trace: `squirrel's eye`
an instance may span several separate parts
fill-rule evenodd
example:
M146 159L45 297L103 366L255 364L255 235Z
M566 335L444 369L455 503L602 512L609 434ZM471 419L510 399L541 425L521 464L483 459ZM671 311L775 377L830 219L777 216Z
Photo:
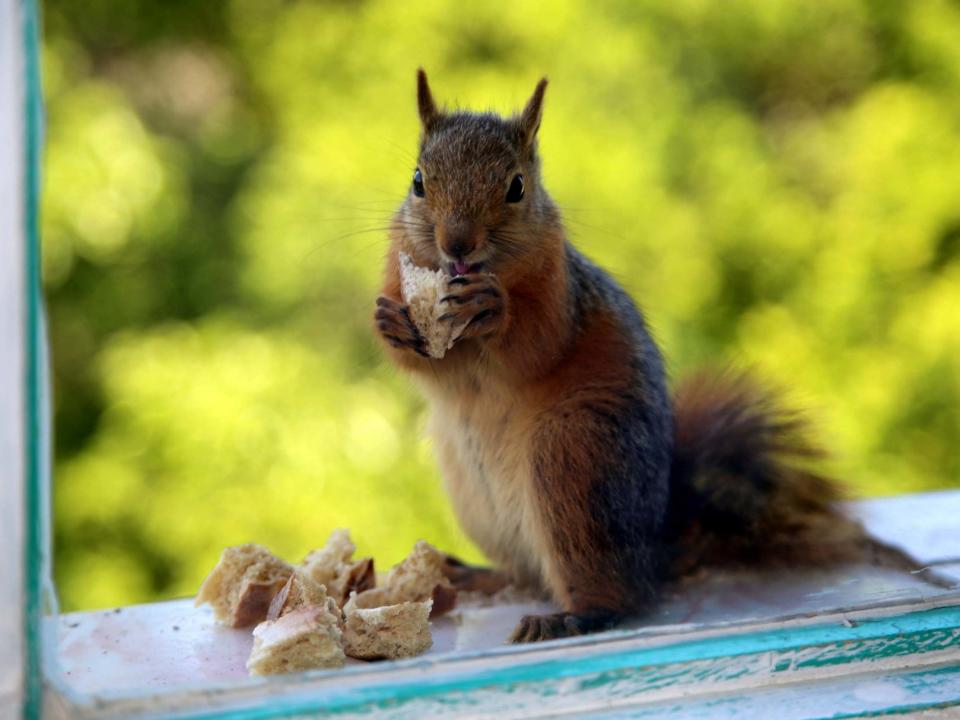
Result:
M520 201L524 195L524 184L522 175L518 174L512 180L505 200L509 203L515 203Z
M415 171L413 178L413 191L416 196L420 197L424 197L425 193L425 190L423 182L422 173L418 167Z

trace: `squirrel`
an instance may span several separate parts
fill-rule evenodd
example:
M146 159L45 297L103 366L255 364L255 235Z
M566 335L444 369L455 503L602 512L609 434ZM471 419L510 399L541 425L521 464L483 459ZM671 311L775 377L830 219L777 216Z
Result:
M542 79L521 112L511 117L438 108L423 70L417 72L417 102L421 126L418 162L408 194L392 218L384 284L373 320L392 360L416 379L431 406L430 428L446 488L465 531L497 568L470 567L451 557L447 572L458 586L494 590L508 581L545 591L563 611L523 618L510 639L528 642L598 631L652 609L665 582L709 564L822 564L869 560L914 567L899 551L876 542L838 508L839 487L815 468L822 454L802 416L781 406L774 394L745 372L701 372L669 393L663 358L637 305L613 278L581 254L567 238L559 210L543 187L537 143L547 79ZM442 360L432 359L402 300L398 255L402 251L418 265L448 274L443 321L466 327Z

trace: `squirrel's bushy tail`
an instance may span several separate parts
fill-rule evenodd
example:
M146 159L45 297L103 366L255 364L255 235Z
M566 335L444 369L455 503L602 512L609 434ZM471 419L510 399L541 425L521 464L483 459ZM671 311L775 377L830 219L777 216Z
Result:
M700 565L818 565L863 560L914 567L908 557L869 538L859 523L845 517L838 507L839 487L817 469L825 454L812 438L808 424L802 416L781 406L773 393L747 374L731 371L700 373L681 383L674 395L675 446L672 470L668 536L675 550L672 574L681 575Z

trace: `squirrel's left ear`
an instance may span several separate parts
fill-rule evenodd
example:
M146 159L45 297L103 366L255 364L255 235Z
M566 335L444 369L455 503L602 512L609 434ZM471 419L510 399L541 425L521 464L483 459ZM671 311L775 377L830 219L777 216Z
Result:
M543 100L548 81L546 77L540 80L520 116L516 121L521 148L526 151L532 147L541 122Z

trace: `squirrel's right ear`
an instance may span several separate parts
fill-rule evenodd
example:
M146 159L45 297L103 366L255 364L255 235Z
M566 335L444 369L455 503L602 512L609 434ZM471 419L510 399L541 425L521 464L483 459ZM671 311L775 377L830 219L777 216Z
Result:
M540 80L522 112L516 121L518 134L521 146L524 151L529 151L532 147L541 122L543 101L548 81L545 77Z
M428 132L435 126L441 115L435 103L430 89L425 71L421 68L417 69L417 93L418 109L420 118L424 131Z

